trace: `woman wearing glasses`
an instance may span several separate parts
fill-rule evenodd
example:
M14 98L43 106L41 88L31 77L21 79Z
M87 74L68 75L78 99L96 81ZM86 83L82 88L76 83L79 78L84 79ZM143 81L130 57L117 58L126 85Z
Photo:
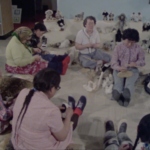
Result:
M68 97L68 103L70 107L66 109L66 116L64 121L62 121L61 114L59 107L54 104L50 100L60 88L59 86L60 82L60 74L47 68L40 71L35 75L33 83L34 87L33 89L23 89L20 93L16 100L13 110L12 133L11 141L14 149L39 149L43 150L46 149L50 150L61 149L65 149L72 141L72 130L74 130L77 125L78 119L80 115L81 115L86 104L86 99L83 95L78 102L77 106L75 108L75 101L73 97Z

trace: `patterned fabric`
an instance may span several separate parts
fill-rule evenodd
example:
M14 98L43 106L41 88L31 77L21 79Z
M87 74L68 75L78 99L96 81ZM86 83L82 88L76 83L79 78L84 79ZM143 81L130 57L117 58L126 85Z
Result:
M127 67L125 66L131 63L131 62L135 62L137 66L144 66L145 64L145 55L144 51L141 47L140 45L136 44L135 44L131 47L130 48L126 47L124 43L122 41L122 43L116 46L112 56L111 65L112 69L117 70L119 70L120 67Z
M12 35L17 37L20 41L22 41L29 37L30 35L31 37L33 33L32 33L31 29L30 29L27 27L19 27L19 28L15 30L12 34Z
M5 65L6 71L10 72L11 73L26 74L32 74L32 75L45 68L47 68L48 64L48 62L42 61L36 61L31 64L26 65L28 66L22 67L16 67L8 66L7 64Z
M6 108L4 104L0 93L0 133L2 133L9 125L9 120L12 116L13 114L12 110L14 105L13 103L10 107Z
M150 150L150 144L146 143L141 143L143 142L139 143L138 143L137 147L134 149L139 150Z

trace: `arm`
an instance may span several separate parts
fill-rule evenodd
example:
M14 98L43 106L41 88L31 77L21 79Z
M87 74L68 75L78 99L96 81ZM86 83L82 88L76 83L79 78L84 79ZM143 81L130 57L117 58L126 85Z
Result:
M145 65L145 53L143 49L141 48L140 47L140 51L138 55L138 60L136 62L136 66L141 66L141 67Z
M117 49L119 48L116 46L113 52L111 63L111 68L115 70L118 70L119 72L120 67L119 62L118 58L119 60L118 51Z
M83 50L90 47L90 44L92 47L92 44L91 43L84 45L77 43L75 43L75 48L79 50Z
M66 117L63 123L62 120L61 116L60 111L59 109L52 112L54 113L51 114L51 118L49 123L48 121L49 128L50 126L51 131L55 138L59 141L63 141L67 138L69 131L71 127L71 119L73 112L74 111L70 108L69 107L66 111Z

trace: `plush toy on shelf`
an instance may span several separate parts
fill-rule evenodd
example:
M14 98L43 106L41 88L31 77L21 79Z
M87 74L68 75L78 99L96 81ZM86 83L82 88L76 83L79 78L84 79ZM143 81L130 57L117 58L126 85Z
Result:
M102 13L103 17L103 20L107 20L108 12L106 10Z
M142 16L140 12L139 11L137 18L138 16L138 21L142 21Z
M58 9L55 15L55 18L59 20L60 18L64 18L59 10Z
M75 14L74 20L77 21L82 21L84 17L84 12L81 13L76 15Z
M113 12L110 12L109 15L109 21L113 21L114 20L114 16Z
M50 10L45 11L46 19L47 21L52 20L54 20L53 16L52 18L53 12L53 11L49 9Z
M124 15L123 13L118 16L118 21L116 25L119 30L120 28L121 33L123 33L124 27L127 26L126 19L127 19L125 13Z
M136 19L136 15L133 11L133 14L131 16L131 21L134 21L135 23Z

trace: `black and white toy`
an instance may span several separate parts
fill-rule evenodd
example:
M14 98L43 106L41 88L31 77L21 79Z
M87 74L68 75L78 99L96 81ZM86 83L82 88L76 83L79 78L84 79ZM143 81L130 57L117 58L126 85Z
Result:
M110 12L109 15L109 21L113 21L114 20L114 16L113 12Z
M138 21L142 21L142 16L140 12L139 11L137 18L138 16Z
M77 21L82 21L84 17L84 12L83 12L80 14L75 15L74 20Z
M108 12L106 10L102 13L103 17L103 20L107 20Z
M65 27L65 25L64 18L60 18L57 22L58 26L60 27L60 31L64 31Z
M131 16L131 21L134 21L135 23L136 19L136 15L133 11L133 14Z
M119 28L115 37L116 42L121 42L122 39L122 35L120 30Z

